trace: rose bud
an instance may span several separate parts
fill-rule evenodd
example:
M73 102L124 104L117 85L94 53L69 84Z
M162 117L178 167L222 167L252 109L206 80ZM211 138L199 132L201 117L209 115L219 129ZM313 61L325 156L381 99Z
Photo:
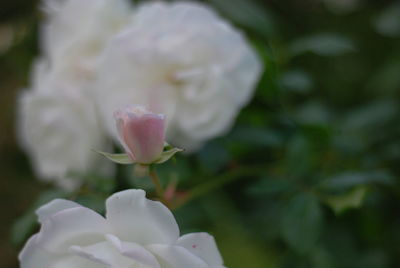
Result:
M132 106L117 110L114 114L114 118L115 118L120 141L122 144L126 152L134 163L149 164L160 158L163 152L165 140L165 116L161 114L156 114L149 111L144 106Z

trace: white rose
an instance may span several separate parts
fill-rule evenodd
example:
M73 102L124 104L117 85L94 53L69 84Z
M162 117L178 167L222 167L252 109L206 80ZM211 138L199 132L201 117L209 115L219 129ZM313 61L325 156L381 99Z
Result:
M21 143L32 158L33 166L40 179L53 180L59 185L67 190L72 190L80 184L79 176L93 170L99 161L105 161L92 152L91 149L106 149L107 145L95 112L94 105L84 91L80 92L75 90L73 82L67 82L47 70L43 62L37 64L33 85L33 89L23 92L19 100L19 134ZM101 164L101 169L96 168L98 172L104 172L109 173L111 167L109 163Z
M98 54L103 49L104 45L112 35L118 32L127 22L131 12L131 8L128 1L124 0L43 0L43 8L46 15L46 19L41 28L41 40L42 52L48 59L53 66L52 68L57 68L57 65L68 65L73 68L82 75L92 75L96 68Z
M103 50L105 45L111 37L120 31L126 24L131 12L131 8L126 0L44 0L43 5L47 18L41 26L41 36L42 62L46 62L47 71L45 72L49 80L62 79L64 84L61 89L60 87L46 87L46 90L55 91L59 92L64 90L79 92L74 94L87 95L93 103L90 91L92 90L93 82L96 77L96 73L99 55ZM43 91L43 85L37 83L34 87L38 90Z
M175 145L188 150L193 150L207 140L229 130L238 112L250 99L261 71L261 63L242 34L206 6L200 4L179 2L175 3L149 3L141 5L134 14L131 24L109 42L101 61L95 96L101 111L102 118L106 120L109 133L116 137L115 128L111 112L119 107L131 104L145 105L154 112L166 114L167 122L167 140Z
M23 146L31 156L34 168L40 178L48 180L55 180L59 185L68 190L74 190L81 182L78 177L89 172L93 171L99 157L90 150L93 149L106 150L107 146L104 133L98 118L91 92L97 64L98 56L109 38L125 25L130 11L129 6L125 0L46 0L43 4L47 17L46 22L42 25L41 42L43 53L32 69L31 88L22 94L19 104L19 134ZM102 168L96 167L97 172L109 172L111 167L109 163L98 165Z
M179 228L171 212L161 203L146 199L144 191L140 190L128 190L114 194L106 200L106 214L105 218L93 211L70 201L57 199L40 208L37 212L41 226L40 232L30 238L19 256L21 268L36 268L40 267L57 268L98 268L102 267L117 268L223 268L223 262L212 236L205 233L192 233L179 237Z

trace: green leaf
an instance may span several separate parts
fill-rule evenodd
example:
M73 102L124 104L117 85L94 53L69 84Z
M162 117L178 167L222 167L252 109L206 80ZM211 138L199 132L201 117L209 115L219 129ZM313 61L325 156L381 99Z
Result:
M394 4L390 5L378 16L374 22L374 26L376 30L376 31L385 36L392 37L399 37L400 35L400 5L398 2L394 2Z
M281 75L280 80L285 89L289 90L293 92L301 93L305 93L309 92L309 91L313 85L313 83L312 79L309 74L304 71L300 70L291 70L285 72Z
M293 115L296 119L298 121L302 124L323 125L328 125L331 117L331 112L325 104L321 102L315 100L311 100L307 102L306 102L297 108L295 112Z
M377 183L389 185L393 184L395 181L394 177L388 173L384 171L369 171L367 172L344 172L335 176L329 178L322 182L320 186L322 190L334 191L338 191L347 190L352 187L374 183Z
M265 177L260 180L252 185L251 186L248 191L250 194L261 195L272 195L276 194L287 193L291 191L293 191L294 187L293 183L287 180L286 180L279 178L269 178Z
M335 34L326 33L302 38L295 41L290 45L289 49L293 57L307 52L311 52L321 56L336 56L355 51L355 47L352 41L342 36Z
M361 206L366 195L367 189L365 186L360 186L342 195L334 196L326 196L323 198L324 202L328 204L334 211L337 215L348 209L354 208L358 208Z
M185 150L178 148L172 148L172 149L165 151L162 153L160 158L153 162L155 164L159 164L163 163L167 161L177 153Z
M389 122L392 118L397 118L399 110L397 102L392 99L382 99L374 101L359 108L355 109L350 113L346 113L345 118L341 124L344 131L360 131L365 132L366 128L371 128L371 130L375 130L379 129Z
M322 211L317 198L308 194L299 194L292 198L287 205L283 216L282 229L282 234L284 239L294 250L300 254L305 254L314 249L318 241L322 225Z
M112 161L119 164L134 164L134 161L130 158L128 154L113 154L99 151L95 150L93 150L93 151L102 155Z

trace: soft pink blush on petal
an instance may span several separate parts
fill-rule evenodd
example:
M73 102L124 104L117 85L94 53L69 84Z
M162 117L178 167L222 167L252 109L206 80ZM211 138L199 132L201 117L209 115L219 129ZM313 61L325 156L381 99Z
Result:
M116 121L116 126L118 133L119 140L123 147L126 152L133 161L135 161L135 157L133 153L130 149L126 143L124 135L124 131L126 124L127 123L129 119L128 116L119 110L114 113L114 117Z
M124 139L129 149L134 155L137 162L144 163L150 163L155 160L161 155L164 146L165 130L165 116L154 114L146 114L138 116L129 113L129 119L124 128Z

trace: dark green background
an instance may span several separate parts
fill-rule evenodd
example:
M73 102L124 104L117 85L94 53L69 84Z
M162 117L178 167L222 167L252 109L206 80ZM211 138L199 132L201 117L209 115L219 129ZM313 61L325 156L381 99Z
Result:
M179 156L176 163L171 162L157 168L165 184L172 177L179 181L179 188L185 191L193 189L194 199L174 212L183 232L208 231L215 236L228 267L232 268L299 267L324 267L373 268L400 267L400 187L398 178L400 170L400 5L394 1L359 1L354 7L346 9L317 0L268 1L244 0L209 0L210 4L247 34L264 61L265 71L253 100L241 113L235 126L229 134L209 142L201 151L189 157ZM28 159L18 146L15 132L16 100L21 89L27 87L30 65L38 52L37 42L38 24L41 18L37 1L21 0L2 0L0 4L0 245L0 266L6 268L18 267L16 256L27 236L35 230L33 211L40 203L63 194L35 179ZM104 185L90 188L69 197L100 211L103 200L116 185ZM118 173L127 180L121 187L141 187L152 190L146 181L125 176L124 169ZM7 43L7 34L13 31L13 38ZM330 0L331 3L350 2Z

